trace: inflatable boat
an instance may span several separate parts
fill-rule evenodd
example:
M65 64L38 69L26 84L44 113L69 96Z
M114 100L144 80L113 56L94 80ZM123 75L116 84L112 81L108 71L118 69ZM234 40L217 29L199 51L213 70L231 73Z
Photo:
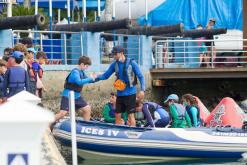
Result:
M113 124L104 123L97 121L92 121L88 122L78 119L76 124L78 153L83 153L83 151L88 151L95 154L110 156L140 158L147 158L162 159L167 157L209 158L241 158L244 153L247 153L247 129L219 128L190 128L186 129L178 128L141 128L125 126L117 126ZM55 137L62 145L71 146L70 119L64 119L64 120L56 124L53 130L53 133Z

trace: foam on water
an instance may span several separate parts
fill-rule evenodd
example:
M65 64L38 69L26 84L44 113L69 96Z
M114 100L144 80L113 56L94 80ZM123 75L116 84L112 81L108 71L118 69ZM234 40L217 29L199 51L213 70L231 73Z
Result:
M247 160L247 152L245 153L243 153L242 156L244 160Z

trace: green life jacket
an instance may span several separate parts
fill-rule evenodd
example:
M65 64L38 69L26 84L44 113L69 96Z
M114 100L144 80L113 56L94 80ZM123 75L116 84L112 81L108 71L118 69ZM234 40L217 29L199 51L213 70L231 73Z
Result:
M124 82L131 87L135 86L137 83L137 77L133 71L133 62L132 64L133 59L126 58L125 62L124 63L123 74L124 80L127 75L127 82ZM117 60L115 63L115 74L118 80L120 78L119 73L119 68Z

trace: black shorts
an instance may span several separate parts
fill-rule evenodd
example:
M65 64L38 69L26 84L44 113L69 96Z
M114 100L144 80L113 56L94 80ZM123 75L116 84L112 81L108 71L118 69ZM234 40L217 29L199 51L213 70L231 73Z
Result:
M214 42L205 42L206 47L209 48L212 46L215 46Z
M75 109L78 110L81 108L82 108L88 105L85 100L81 97L80 97L76 99L75 100ZM63 96L61 100L60 109L60 110L69 111L69 100L68 98Z
M122 113L127 112L128 114L135 113L136 96L136 94L132 94L134 95L126 96L118 96L116 102L116 113Z
M205 44L207 48L210 48L211 46L215 46L214 41L210 42L212 41L206 41ZM214 40L213 36L211 36L209 37L205 38L208 40Z

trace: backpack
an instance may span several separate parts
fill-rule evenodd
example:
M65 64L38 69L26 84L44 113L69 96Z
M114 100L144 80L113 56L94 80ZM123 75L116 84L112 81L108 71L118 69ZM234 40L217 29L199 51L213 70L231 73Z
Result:
M133 59L129 59L127 57L124 63L124 66L123 71L124 79L127 75L128 82L126 83L131 87L135 86L136 84L137 86L137 77L133 71L133 66L132 66L133 64L132 63ZM119 69L118 62L115 62L115 74L117 78L118 80L119 78Z

